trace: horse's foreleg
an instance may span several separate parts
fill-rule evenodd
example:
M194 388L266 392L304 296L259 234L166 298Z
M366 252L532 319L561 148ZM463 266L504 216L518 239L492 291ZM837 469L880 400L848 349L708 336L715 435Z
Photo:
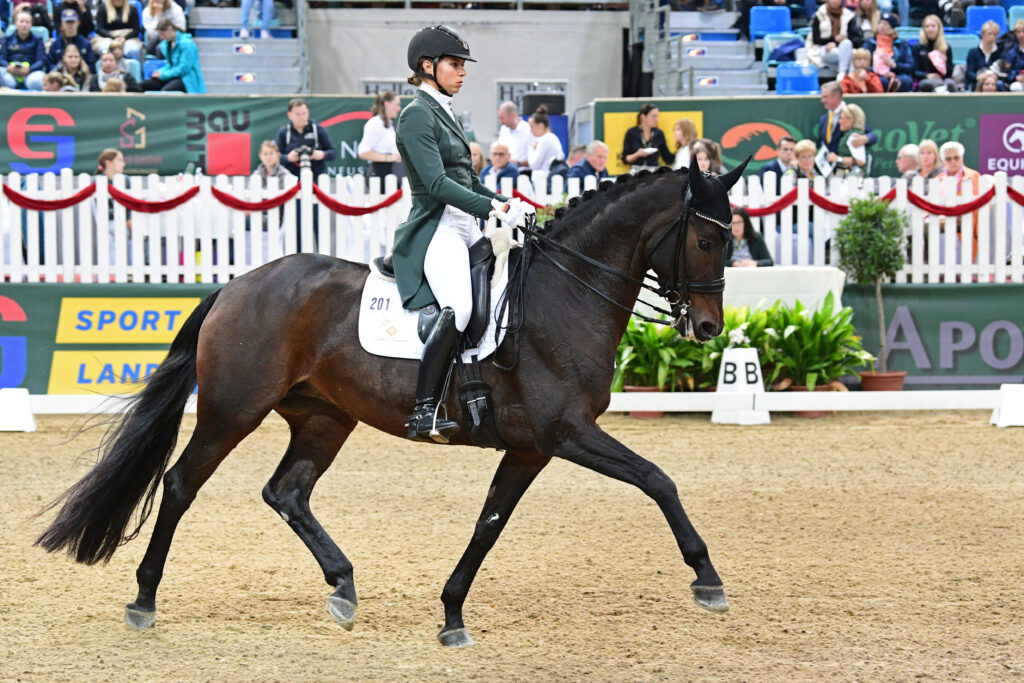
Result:
M347 631L353 628L357 601L353 578L353 566L310 511L309 500L316 482L332 463L341 447L358 422L352 418L339 412L329 415L285 415L292 429L292 437L284 457L274 474L263 490L263 498L288 524L312 553L323 571L326 582L336 590L328 599L328 610Z
M472 645L473 641L464 628L462 613L463 604L477 572L488 552L493 546L521 497L537 475L549 461L549 457L534 453L507 451L494 476L472 537L464 553L446 584L441 598L445 608L445 624L438 637L443 645L454 647Z
M577 430L573 440L559 439L544 451L605 475L636 486L656 502L668 521L685 561L695 571L697 578L691 585L694 601L702 607L714 612L726 612L728 605L721 581L709 558L707 547L690 522L680 502L675 484L660 468L635 453L604 432L594 423Z

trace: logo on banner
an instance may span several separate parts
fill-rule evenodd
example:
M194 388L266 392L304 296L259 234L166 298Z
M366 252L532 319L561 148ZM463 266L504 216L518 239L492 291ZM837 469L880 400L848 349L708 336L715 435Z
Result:
M133 298L129 297L93 298L64 297L61 302L56 337L57 344L170 344L191 312L200 302L200 298Z
M142 389L145 381L159 366L167 354L166 350L152 351L54 351L52 359L48 389L49 394L115 394L134 393Z
M75 139L73 135L56 135L58 128L73 128L75 124L73 117L62 108L25 107L15 111L8 120L6 132L8 145L13 155L32 163L12 162L10 166L13 171L24 174L31 173L60 172L61 169L72 166L74 161Z
M27 338L23 336L0 336L0 388L13 388L21 386L27 374ZM3 323L18 322L27 322L27 317L23 308L14 300L0 295L0 319Z
M799 131L784 121L772 120L762 120L733 126L722 135L721 142L723 153L723 161L727 167L737 166L750 155L753 162L766 162L776 158L778 141L786 135L799 139L802 137Z
M980 119L979 150L979 171L986 174L1003 171L1011 175L1024 175L1024 115L1010 114L981 114Z
M142 123L146 120L146 115L128 106L124 120L119 127L120 138L119 145L121 149L146 149L146 127Z

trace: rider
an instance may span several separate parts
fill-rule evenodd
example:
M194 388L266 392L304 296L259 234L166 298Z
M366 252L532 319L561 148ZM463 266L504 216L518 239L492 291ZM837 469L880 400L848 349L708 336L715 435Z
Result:
M420 89L415 98L400 114L396 123L397 145L405 166L412 194L412 206L408 219L395 231L393 262L398 288L405 309L414 310L436 303L441 311L426 342L419 368L415 406L406 422L408 439L445 442L460 429L456 422L436 417L438 403L451 364L472 314L469 248L482 238L478 217L499 216L509 225L525 225L525 209L521 203L493 193L480 182L473 168L469 143L450 102L461 88L466 75L465 62L473 60L467 43L450 27L437 25L424 28L416 33L408 45L407 61L414 74L407 81Z

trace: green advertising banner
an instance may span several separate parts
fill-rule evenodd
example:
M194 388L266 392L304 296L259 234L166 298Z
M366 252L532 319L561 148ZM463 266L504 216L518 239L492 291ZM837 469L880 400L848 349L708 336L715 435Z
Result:
M891 285L883 287L886 317L889 370L907 370L906 387L920 389L995 389L1001 383L1024 383L1024 284L986 284L954 285L936 284L932 285ZM854 308L854 324L867 349L876 355L878 351L877 314L873 287L849 285L843 291L843 304Z
M871 175L896 175L895 158L901 146L928 138L940 145L951 139L965 145L967 165L985 174L1001 170L1013 174L1024 174L1024 106L1019 95L1007 93L991 95L914 94L850 96L846 99L864 108L868 124L878 136L878 143L871 148L873 159ZM608 143L610 152L609 172L623 172L628 169L619 159L626 130L636 124L636 112L644 102L650 101L660 108L659 126L665 133L671 149L675 148L673 126L679 118L686 117L695 122L699 137L707 137L721 144L725 167L733 168L749 155L754 158L748 170L758 170L762 164L775 158L777 141L785 135L817 141L818 121L824 110L818 96L764 96L755 98L705 98L630 100L596 100L594 107L594 137Z
M207 174L247 175L257 167L260 141L274 138L286 120L288 97L95 95L44 95L0 95L0 113L6 142L0 145L0 168L4 172L32 173L57 172L67 167L76 172L95 173L99 153L107 147L122 150L126 160L126 172L135 174L154 173L170 175L200 169ZM328 164L330 174L350 175L361 171L366 164L358 158L357 149L363 128L370 115L373 97L306 97L313 119L323 125L337 152L337 158Z

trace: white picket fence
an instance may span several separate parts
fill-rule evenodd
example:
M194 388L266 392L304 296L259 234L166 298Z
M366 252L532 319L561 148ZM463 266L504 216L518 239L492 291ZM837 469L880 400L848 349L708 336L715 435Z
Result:
M282 255L309 250L363 263L388 251L395 230L407 216L411 201L406 181L402 198L391 206L358 218L336 214L314 198L311 177L306 177L296 198L275 209L250 215L221 204L210 191L213 186L249 203L274 198L298 182L290 177L281 187L272 179L266 188L246 177L118 176L113 185L138 200L155 201L176 197L198 183L200 193L179 207L159 214L131 213L130 228L126 208L110 199L105 176L62 174L8 175L5 181L11 188L34 199L52 200L66 198L96 181L96 195L72 207L55 211L24 210L0 194L0 282L225 282ZM887 178L825 182L815 178L813 189L836 203L847 204L850 198L897 189L894 205L909 212L911 247L906 267L897 275L896 282L1024 282L1024 208L1007 198L1005 173L982 177L981 192L994 185L996 197L978 212L978 257L972 260L973 221L929 216L907 202L907 182ZM797 181L798 200L790 209L755 221L780 265L820 265L837 260L825 245L840 217L810 203L808 181ZM338 203L362 207L376 205L399 189L396 178L373 179L367 191L363 177L332 177L321 175L316 184ZM553 177L551 192L546 192L546 179L541 175L532 182L520 177L517 189L543 205L597 186L597 178L589 177L582 182ZM772 204L777 197L774 178L768 175L763 189L757 177L749 177L732 189L733 204L755 208ZM951 180L944 187L933 181L926 195L918 178L909 189L937 204L954 205L971 200L970 196L956 197ZM1024 192L1024 177L1013 177L1013 188ZM506 179L498 189L494 188L511 195L512 181ZM792 178L782 180L782 195L794 187Z

